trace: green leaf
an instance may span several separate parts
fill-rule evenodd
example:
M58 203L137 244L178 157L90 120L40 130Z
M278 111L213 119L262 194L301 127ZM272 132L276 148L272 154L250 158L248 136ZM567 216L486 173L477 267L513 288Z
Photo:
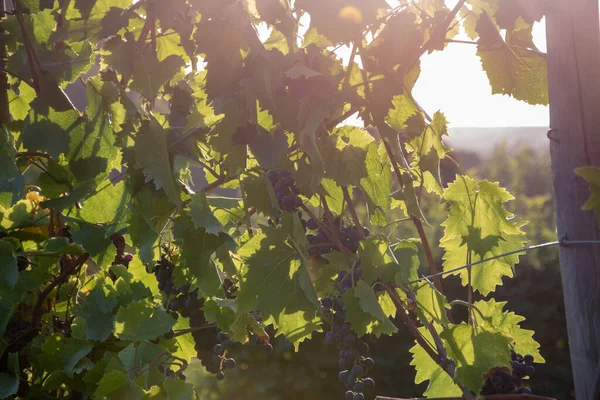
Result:
M14 91L9 91L9 109L11 114L15 120L24 120L29 113L31 100L32 102L36 94L34 89L25 82L21 81L18 87L18 96Z
M26 226L31 224L31 216L35 206L33 202L29 200L20 200L9 208L4 211L0 220L0 227L7 229L13 229L19 227Z
M382 149L383 144L378 148L374 142L373 144L369 145L366 157L366 168L367 176L360 180L360 187L366 198L371 223L380 226L385 226L387 223L386 211L389 211L391 207L392 178L389 158Z
M166 379L163 385L165 386L166 394L168 399L179 400L192 400L196 399L193 385L182 380L178 379Z
M323 256L329 262L323 262L320 258L314 257L307 257L307 268L316 293L321 298L330 296L330 294L334 292L334 280L338 273L345 270L348 270L348 266L352 264L354 260L353 257L345 253L334 251Z
M397 285L403 285L410 281L416 280L418 277L418 271L420 264L417 245L411 241L407 240L401 240L394 246L393 251L399 270L394 278Z
M76 364L92 350L93 346L90 342L80 340L72 338L66 338L58 334L49 337L42 346L42 353L38 357L39 362L41 367L47 372L60 371L64 372L68 376L72 378Z
M17 282L18 276L18 269L16 256L12 244L5 240L0 240L0 287L4 287L13 288Z
M325 118L329 118L331 113L329 107L322 105L315 105L310 108L307 116L298 116L299 119L305 118L302 128L296 136L300 149L308 153L312 166L318 170L322 168L323 163L323 159L316 142L317 131L321 126Z
M477 31L480 37L477 53L481 60L483 68L486 72L491 85L493 94L506 94L531 104L548 105L547 64L544 55L521 46L516 46L504 41L497 27L487 13L483 12L480 16L476 26Z
M190 211L190 215L196 229L204 228L208 234L218 234L223 232L223 227L219 221L218 221L210 207L205 194L206 193L200 192L191 196L191 201L189 205Z
M379 278L389 282L393 282L399 270L398 266L393 258L389 249L389 243L387 240L372 238L361 241L358 253L360 261L360 268L362 272L362 278L370 285Z
M131 340L135 341L152 340L170 331L175 321L164 309L154 306L150 301L137 301L120 308L116 316L115 331L115 336L123 340Z
M457 176L456 180L448 186L444 193L443 197L450 205L449 216L443 224L445 228L444 235L440 241L441 246L445 249L444 260L444 267L445 271L465 265L467 261L467 255L471 252L471 262L502 254L522 248L526 240L521 228L522 225L513 219L513 215L504 208L503 203L514 198L505 190L500 188L498 184L485 181L478 182L468 177ZM502 282L502 276L513 276L513 267L518 261L520 253L502 257L471 268L471 281L474 289L486 295ZM468 283L468 270L464 269L453 273L460 275L463 286Z
M0 372L0 400L11 396L17 393L19 386L20 376L21 372L19 366L19 362L18 353L8 353L6 362L7 364L6 372Z
M369 135L366 131L357 127L347 126L340 128L336 128L329 137L328 144L322 152L325 163L325 176L337 182L338 185L349 186L359 186L362 178L366 178L368 174L366 163L368 149L372 146L376 147L373 137Z
M447 326L449 322L446 312L450 307L446 298L443 294L438 291L432 283L419 283L414 290L415 293L416 307L419 318L424 325L434 322L441 326Z
M448 136L447 125L447 121L444 115L439 111L434 114L432 122L427 127L422 134L416 137L407 144L407 148L412 154L415 159L412 165L417 167L424 187L430 192L442 195L443 190L441 182L440 167L440 162L451 149L445 146L442 140L444 136Z
M97 193L82 202L82 207L78 212L78 217L89 223L98 224L109 224L118 226L128 219L129 215L129 206L130 196L124 180L114 185L110 181L106 181Z
M524 354L531 354L534 358L536 363L544 363L545 361L539 350L540 344L533 339L534 331L521 328L519 324L525 320L525 318L509 311L504 311L507 302L496 302L494 298L487 301L482 300L474 303L474 305L479 312L474 312L473 315L478 325L483 323L482 317L479 313L483 314L484 320L510 337L514 340L514 349L517 353Z
M242 176L242 187L246 195L246 207L252 207L256 208L257 212L263 213L264 215L273 217L279 215L279 207L273 186L266 175L253 172L249 172Z
M359 337L369 333L379 337L383 334L391 335L397 331L396 327L389 319L387 315L383 310L379 301L384 301L385 297L377 298L371 287L365 283L359 288L353 288L349 289L343 294L342 299L346 312L346 322L350 323L353 329Z
M98 400L107 398L118 399L141 400L144 396L144 392L141 387L137 386L134 382L131 382L123 372L117 370L113 370L104 375L98 384L98 387L94 394L94 399L98 399Z
M137 166L142 169L146 178L146 182L153 181L157 189L163 188L171 202L175 204L181 204L180 192L175 183L169 157L166 139L166 133L156 119L152 118L149 122L147 128L137 139L134 147Z
M174 220L174 225L173 230L176 242L182 246L182 250L181 257L183 266L190 270L193 276L197 277L200 291L207 296L214 296L223 297L223 292L221 282L218 271L218 268L212 258L213 253L222 245L231 239L224 232L217 235L208 233L205 228L195 229L192 220L186 213L182 213L182 215Z
M86 319L86 339L91 340L103 341L107 339L113 330L115 325L115 315L113 312L118 303L117 293L108 286L98 285L91 291L85 300L80 310L74 313L79 317Z
M60 154L69 152L70 137L70 132L74 130L80 130L82 127L82 120L79 115L75 110L65 111L60 112L52 110L46 115L41 115L32 109L25 121L22 134L23 146L30 151L42 151L56 159Z
M160 88L175 76L183 67L185 63L180 56L175 55L171 55L160 61L150 55L135 63L132 78L131 89L138 92L147 99L155 99Z
M598 223L600 227L600 168L596 167L579 167L574 170L575 173L585 179L589 184L590 192L591 192L590 196L586 202L582 207L582 210L591 210L595 211L598 219Z
M248 143L251 150L260 165L265 169L270 169L276 166L281 161L283 157L289 153L288 139L284 132L280 129L275 129L271 132L258 125L250 125L247 129L252 130L249 134L250 138ZM262 113L267 113L263 111Z
M311 301L315 293L307 293L308 289L312 288L304 259L299 251L295 246L288 231L287 233L281 225L277 228L262 227L264 232L256 235L239 249L238 254L243 263L237 295L240 311L250 311L257 308L261 310L265 318L265 323L272 323L278 331L294 344L296 350L302 341L310 337L314 331L320 331L320 319L318 315L318 305Z
M509 351L511 339L500 331L486 324L481 325L476 329L466 324L461 324L449 327L441 332L440 336L445 342L449 358L455 360L457 367L457 376L459 381L477 394L484 384L484 374L488 373L492 368L510 365L510 355Z
M416 370L415 383L419 384L428 380L428 387L424 393L424 397L433 398L461 397L463 392L456 384L452 378L435 362L422 346L417 344L409 350L413 357L410 365L415 366ZM428 343L434 343L429 331L424 327L420 327L419 331Z

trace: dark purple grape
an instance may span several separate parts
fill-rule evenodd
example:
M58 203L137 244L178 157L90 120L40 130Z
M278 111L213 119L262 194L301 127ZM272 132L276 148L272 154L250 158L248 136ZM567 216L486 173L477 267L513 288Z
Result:
M290 211L294 209L295 200L294 199L295 196L291 195L287 195L282 198L281 205L282 209L286 211Z

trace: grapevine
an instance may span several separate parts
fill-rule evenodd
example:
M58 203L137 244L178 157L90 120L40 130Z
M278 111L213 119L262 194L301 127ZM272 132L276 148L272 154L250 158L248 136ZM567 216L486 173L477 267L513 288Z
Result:
M392 8L383 0L325 2L313 0L133 1L127 0L38 2L15 0L1 20L6 61L0 72L7 75L11 120L2 121L0 141L0 287L2 344L0 398L200 398L196 362L216 381L235 379L242 368L253 368L235 353L254 345L268 358L278 356L271 339L282 336L295 351L302 351L302 343L323 336L323 351L337 356L340 399L362 400L376 397L377 360L371 356L370 344L407 328L416 343L410 351L418 382L429 381L425 395L472 397L481 394L527 392L526 378L534 376L533 360L544 362L532 332L521 327L523 318L509 311L511 306L491 299L473 302L473 292L487 296L512 275L527 240L520 221L504 207L513 197L496 183L469 177L463 171L448 184L441 183L440 161L447 157L448 122L441 111L429 116L412 95L424 53L443 50L461 25L477 40L478 53L493 89L533 104L546 104L548 91L537 74L545 74L545 56L524 42L519 29L530 29L544 14L520 15L521 10L489 9L476 2L462 0L450 9L441 2L408 2ZM444 236L437 242L426 236L427 204L445 203ZM447 300L440 275L459 275L467 300L457 303ZM466 320L455 320L450 308L465 303L470 314ZM512 79L529 82L526 91L504 85ZM438 266L430 248L438 245L445 255ZM74 84L85 91L85 99L75 101ZM355 115L366 123L363 127L345 124ZM344 62L338 51L347 44L351 57ZM408 230L399 228L399 220L412 224Z

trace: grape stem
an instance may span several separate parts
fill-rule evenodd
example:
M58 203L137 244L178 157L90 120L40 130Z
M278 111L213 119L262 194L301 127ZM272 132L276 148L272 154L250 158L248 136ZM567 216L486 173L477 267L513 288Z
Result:
M365 235L361 224L357 214L348 190L347 186L342 186L343 195L349 209L355 226L354 227L357 232L360 240L365 240Z
M452 301L449 304L451 307L455 305L461 305L469 308L476 311L481 317L484 321L485 317L481 311L474 304L460 300L457 299Z

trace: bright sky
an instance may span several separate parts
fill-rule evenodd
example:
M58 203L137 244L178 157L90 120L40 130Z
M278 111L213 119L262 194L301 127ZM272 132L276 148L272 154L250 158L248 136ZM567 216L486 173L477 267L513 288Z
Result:
M430 115L439 110L443 112L452 127L494 127L549 126L548 108L544 106L533 106L506 95L492 95L488 79L481 66L480 58L476 56L476 46L471 44L449 43L445 50L426 55L421 58L421 73L413 92L414 97ZM546 52L545 22L534 24L534 42L541 51ZM347 63L351 50L345 46L336 53ZM454 39L471 41L463 31ZM351 119L345 123L362 125L362 121ZM452 8L457 0L446 0L447 7ZM302 18L301 23L308 29L309 18ZM388 0L388 3L393 4L395 0Z
M548 126L549 122L548 108L543 106L533 106L505 95L492 95L490 86L486 75L476 54L476 46L467 44L450 43L444 51L436 52L422 57L422 73L415 86L413 94L422 107L430 114L438 110L443 111L452 127L497 127L520 126ZM542 51L546 52L545 33L545 25L543 21L534 26L534 40L538 48ZM471 40L462 33L457 39Z

